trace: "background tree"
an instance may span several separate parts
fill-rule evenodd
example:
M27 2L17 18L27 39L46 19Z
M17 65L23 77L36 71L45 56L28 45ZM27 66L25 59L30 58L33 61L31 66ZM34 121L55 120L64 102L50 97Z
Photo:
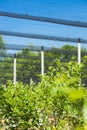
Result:
M0 36L0 53L5 53L6 49L5 47L5 43L1 35Z

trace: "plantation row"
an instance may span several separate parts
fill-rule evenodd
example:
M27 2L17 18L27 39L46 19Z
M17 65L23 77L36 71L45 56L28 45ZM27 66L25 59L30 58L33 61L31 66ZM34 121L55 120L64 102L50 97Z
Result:
M30 51L31 46L30 46L26 48L25 47L22 51L16 52L17 59L16 57L17 64L16 71L16 78L18 82L22 82L28 84L29 84L31 79L35 82L38 83L40 80L39 75L40 75L42 71L41 70L42 68L41 63L41 54L40 50L39 52L34 51ZM54 66L52 67L56 67L56 61L59 60L63 62L64 63L66 63L72 60L77 61L78 58L76 57L78 56L77 51L77 47L68 45L64 45L63 47L59 48L50 48L50 50L44 50L44 73L47 73L49 71L49 67ZM13 80L14 74L13 67L14 69L14 56L11 54L7 54L4 49L3 52L0 49L0 84L6 84L7 82L7 80ZM83 57L87 54L87 50L86 49L82 49L82 62L84 59ZM87 83L86 78L84 78L84 82L85 84ZM86 66L83 71L86 72L85 70ZM32 48L34 48L33 46Z

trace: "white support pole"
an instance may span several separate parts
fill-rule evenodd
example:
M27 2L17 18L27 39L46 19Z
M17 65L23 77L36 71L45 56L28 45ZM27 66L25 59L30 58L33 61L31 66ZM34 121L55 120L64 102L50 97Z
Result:
M78 62L79 66L81 62L81 46L80 39L78 39Z
M16 54L14 54L14 84L16 84Z
M41 75L44 76L44 49L42 45L41 50Z

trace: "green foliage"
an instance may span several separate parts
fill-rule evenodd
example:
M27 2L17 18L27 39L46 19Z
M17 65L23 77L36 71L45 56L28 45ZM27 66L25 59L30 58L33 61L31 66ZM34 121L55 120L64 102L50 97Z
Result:
M30 83L30 79L31 79L35 82L38 83L36 82L40 81L40 79L38 75L41 74L41 56L40 52L36 53L38 52L30 51L30 48L26 48L24 49L20 52L17 53L17 81L19 82L23 81L22 82L27 84ZM63 62L63 63L68 62L71 60L76 61L77 61L77 48L76 46L64 45L63 47L59 48L53 48L50 50L44 52L44 57L45 61L44 59L45 64L44 66L45 68L44 69L46 74L49 70L49 68L50 66L57 67L57 60L59 60ZM8 80L13 80L13 58L9 58L11 57L7 58L2 58L3 60L3 62L0 62L0 69L1 67L0 74L0 82L1 84L5 84L7 81ZM85 77L83 77L84 82L82 82L87 84L87 78ZM83 74L87 71L84 69L82 73L84 73L81 75L85 76L87 76ZM86 61L85 64L84 68L86 68ZM83 48L82 51L84 52ZM85 52L87 52L86 49Z
M22 81L22 82L27 84L30 83L30 79L32 79L36 82L40 81L39 80L39 79L38 75L41 73L40 60L40 54L35 52L29 51L27 47L26 49L23 49L22 52L17 53L17 81L20 81L18 82ZM0 63L1 70L0 71L0 83L4 84L8 81L6 80L13 80L13 70L14 62L14 58L9 57L8 59L7 57L2 59L4 60L1 62Z
M72 46L67 44L65 45L60 49L69 50L75 50L73 51L77 50L77 47L76 46Z
M23 52L18 53L17 56L18 57L17 60L17 73L18 79L17 77L18 81L24 81L24 83L29 83L30 81L31 78L32 80L33 78L34 82L38 82L39 79L38 76L41 72L41 68L40 65L41 67L40 62L40 54L35 52L33 52L28 50L30 49L26 48L21 51Z
M0 53L5 53L6 48L5 50L5 44L1 35L0 36Z
M50 71L48 74L41 78L41 82L39 82L36 86L33 82L29 85L24 85L21 83L16 83L16 85L9 81L7 86L1 86L0 96L0 115L4 121L4 127L10 130L16 129L27 130L55 130L64 130L62 129L69 130L82 130L86 128L86 122L84 121L83 112L83 110L85 114L85 107L84 103L87 97L87 91L83 86L81 83L80 78L81 70L82 66L80 66L75 62L71 62L67 64L63 64L59 61L57 61L57 67L55 68L49 67Z

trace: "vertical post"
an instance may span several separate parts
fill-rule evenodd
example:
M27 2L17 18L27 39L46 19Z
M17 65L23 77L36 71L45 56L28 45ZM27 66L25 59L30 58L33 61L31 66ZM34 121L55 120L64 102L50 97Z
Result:
M41 75L44 76L44 47L42 45L41 50Z
M14 54L14 86L16 83L16 54Z
M78 40L78 63L80 66L81 60L81 48L80 37Z

